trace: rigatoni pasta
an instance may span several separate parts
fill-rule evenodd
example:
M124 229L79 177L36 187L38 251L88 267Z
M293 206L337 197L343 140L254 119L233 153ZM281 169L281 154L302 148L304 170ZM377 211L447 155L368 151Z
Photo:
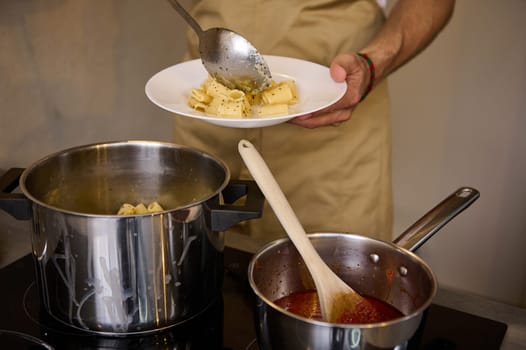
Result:
M289 113L289 105L295 104L298 100L295 82L292 80L286 80L278 83L273 81L269 88L255 95L247 94L240 90L234 89L230 89L209 76L203 83L200 88L196 88L192 89L188 102L189 106L198 111L211 115L234 118L243 118L255 116L262 117L280 115L285 115Z
M146 206L142 203L140 203L135 206L131 204L127 203L122 204L117 213L117 215L137 215L149 213L153 213L160 212L164 210L162 206L157 202L155 201L150 203Z

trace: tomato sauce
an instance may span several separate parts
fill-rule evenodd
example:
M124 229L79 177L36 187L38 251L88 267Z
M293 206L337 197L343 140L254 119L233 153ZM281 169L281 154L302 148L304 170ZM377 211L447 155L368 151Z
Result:
M365 300L357 305L354 310L347 310L342 313L337 322L347 324L361 324L383 322L402 317L404 316L399 310L389 304L374 297L361 295ZM307 290L309 291L296 292L281 298L274 301L274 303L287 311L306 318L317 320L322 320L320 305L316 290Z

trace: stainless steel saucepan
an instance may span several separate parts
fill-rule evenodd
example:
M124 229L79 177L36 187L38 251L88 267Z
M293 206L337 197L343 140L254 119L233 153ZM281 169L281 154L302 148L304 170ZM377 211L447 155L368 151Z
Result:
M355 349L405 349L418 327L437 290L437 281L429 266L413 252L448 222L469 206L480 196L476 189L465 187L457 190L425 215L401 235L392 243L350 233L317 233L309 235L310 240L325 262L346 282L359 293L377 298L394 306L403 313L404 317L386 322L366 324L337 324L308 319L286 311L274 304L275 300L292 293L314 289L314 284L301 257L289 239L281 239L270 243L255 254L249 265L249 283L257 297L255 321L259 348L263 350L300 349L334 350Z

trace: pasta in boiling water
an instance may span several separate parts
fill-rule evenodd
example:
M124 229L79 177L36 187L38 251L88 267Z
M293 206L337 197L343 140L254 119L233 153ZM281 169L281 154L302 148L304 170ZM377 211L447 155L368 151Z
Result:
M209 76L203 83L200 88L196 88L192 89L188 102L189 106L196 110L210 115L214 115L222 117L241 118L254 116L262 117L288 114L288 109L289 105L296 104L298 100L295 82L292 80L287 80L279 82L273 81L269 88L255 95L247 94L240 90L234 89L230 89Z
M135 206L131 204L127 203L122 204L118 211L117 215L133 215L160 212L164 210L161 205L157 202L152 202L146 207L142 202Z

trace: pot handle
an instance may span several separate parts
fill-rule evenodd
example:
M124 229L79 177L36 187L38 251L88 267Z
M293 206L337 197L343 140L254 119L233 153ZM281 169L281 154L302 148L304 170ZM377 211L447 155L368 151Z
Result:
M223 189L222 194L225 204L219 204L219 196L216 196L205 203L209 210L211 226L212 231L223 231L238 223L247 220L261 217L263 209L264 200L264 196L255 182L251 180L231 180L229 184ZM247 196L243 204L235 205L233 203L243 196Z
M445 225L451 220L472 204L476 200L480 197L479 191L470 187L461 187L441 202L428 212L393 241L393 243L410 251L414 252Z
M11 168L0 177L0 208L18 220L29 220L31 217L31 205L29 200L21 193L10 193L18 187L20 178L24 170L23 168Z

